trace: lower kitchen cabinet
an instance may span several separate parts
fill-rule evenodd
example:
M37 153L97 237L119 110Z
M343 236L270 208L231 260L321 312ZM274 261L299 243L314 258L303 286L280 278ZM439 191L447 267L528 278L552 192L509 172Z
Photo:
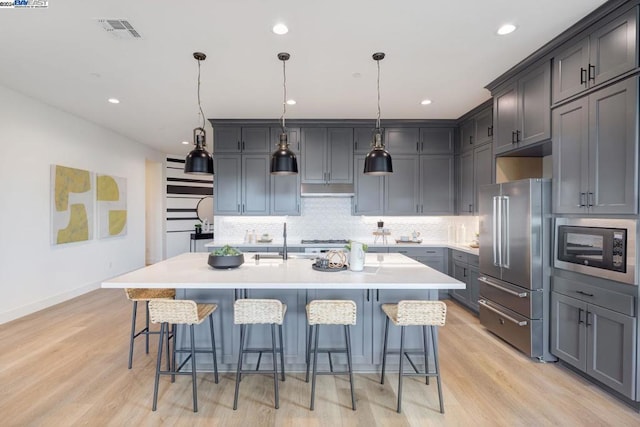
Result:
M605 385L631 399L636 399L636 379L634 374L636 361L636 318L553 291L551 295L551 352L560 359L585 373ZM595 295L587 291L586 294Z
M454 299L477 313L479 309L478 301L479 293L478 279L479 275L479 261L477 255L470 254L460 251L450 250L450 270L449 274L456 279L466 284L466 289L454 289L449 291L449 295Z

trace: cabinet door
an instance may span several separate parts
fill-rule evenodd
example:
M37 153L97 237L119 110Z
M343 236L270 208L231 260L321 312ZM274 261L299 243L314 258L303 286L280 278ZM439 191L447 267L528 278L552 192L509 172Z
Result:
M214 154L214 210L215 214L224 215L241 215L241 181L242 176L241 171L241 155L237 154Z
M384 210L384 215L417 215L419 208L419 156L411 155L393 155L393 165L394 173L385 177Z
M352 211L354 215L382 215L383 211L384 201L383 195L384 191L384 177L380 176L364 175L364 165L365 155L356 155L354 159L354 189L355 195L353 199L353 207Z
M322 290L308 290L308 302L315 300L351 300L355 302L357 307L356 324L351 326L351 332L352 361L354 365L371 365L372 361L372 304L371 300L372 292L367 290L322 289ZM320 325L319 348L345 348L345 342L344 329L342 325ZM346 366L346 354L332 354L333 364ZM319 354L318 359L319 364L327 366L318 367L323 370L328 368L327 354Z
M463 153L460 157L460 195L459 199L458 212L460 215L471 214L474 212L474 155L473 151Z
M353 129L353 136L354 152L366 154L370 151L372 147L373 136L374 126L370 127L357 127Z
M464 289L454 289L450 292L457 300L467 305L469 301L469 291L468 280L469 270L467 264L462 263L455 261L453 263L453 277L458 280L466 284L468 286Z
M271 186L270 203L270 215L300 215L300 174L294 175L270 175Z
M586 373L613 389L632 399L635 399L635 380L634 376L636 356L636 319L595 305L589 305L586 321L588 331L587 338L587 360Z
M473 188L473 210L476 215L479 211L478 195L479 189L482 185L491 184L493 181L493 160L492 144L485 144L485 145L474 148L473 163L473 179L474 183Z
M242 127L242 135L241 148L243 153L268 153L270 149L270 128L266 127Z
M420 155L420 213L437 215L454 214L454 159L453 155Z
M327 160L327 128L303 128L301 131L301 137L302 153L300 165L302 174L301 183L322 184L326 182Z
M589 38L585 37L575 44L554 56L553 65L553 102L555 103L574 95L586 89L588 85L589 40Z
M556 292L551 292L551 353L566 362L581 370L586 370L586 345L587 341L585 324L586 312L586 304L578 300L560 294Z
M397 154L411 154L418 153L419 149L419 128L410 128L389 128L385 129L385 136L384 141L386 148L392 155Z
M214 138L213 143L214 149L214 153L239 153L241 150L241 127L229 127L223 126L223 127L214 127Z
M298 157L301 151L300 142L300 128L287 128L286 130L288 137L288 141L290 150L294 152ZM272 127L270 130L271 135L269 143L269 147L268 152L272 152L275 151L279 142L279 137L282 131L281 127Z
M637 38L636 30L637 20L637 8L635 7L627 13L591 34L590 41L590 50L589 77L594 85L600 84L635 68L638 63Z
M269 155L242 155L242 215L269 215L270 202Z
M577 100L553 110L553 178L552 182L553 194L553 213L584 213L586 202L586 187L588 172L588 100L586 97Z
M591 212L599 214L634 214L638 212L638 174L637 167L638 145L637 135L638 123L638 100L637 77L633 77L589 95L589 184L588 203Z
M478 285L479 270L476 268L468 268L468 278L467 285L468 299L469 307L476 312L480 311L479 310L479 305L478 301L479 297L479 283Z
M493 112L492 108L487 108L476 115L475 120L475 138L474 145L477 146L491 142L492 142L493 138Z
M518 125L516 138L520 147L539 142L551 138L551 133L550 118L551 114L550 109L550 94L551 90L550 77L550 62L546 62L518 80Z
M454 128L420 128L420 152L423 154L454 154Z
M518 109L517 104L516 87L515 84L494 95L494 135L493 139L494 147L494 152L498 154L512 149L516 141L515 136Z
M341 184L349 184L353 183L353 128L328 128L328 151L327 178L330 183Z
M460 129L460 148L462 152L468 151L472 150L474 145L475 131L475 119L468 119L461 124Z

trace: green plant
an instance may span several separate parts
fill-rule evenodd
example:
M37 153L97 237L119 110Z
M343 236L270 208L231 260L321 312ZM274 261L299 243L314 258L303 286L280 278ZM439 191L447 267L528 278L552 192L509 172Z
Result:
M346 246L345 244L345 249L349 251L351 250L351 244L352 240L349 240L349 242ZM363 251L366 252L367 252L368 248L368 245L364 243L362 244L363 248Z
M228 245L225 245L225 246L212 252L213 256L237 256L242 254L243 253L238 250Z

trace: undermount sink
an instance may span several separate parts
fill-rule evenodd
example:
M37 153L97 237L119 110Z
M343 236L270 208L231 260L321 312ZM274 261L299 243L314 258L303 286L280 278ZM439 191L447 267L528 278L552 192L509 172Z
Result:
M318 257L318 254L308 253L289 253L288 256L289 259L314 259ZM256 260L263 259L282 259L282 254L270 253L268 254L255 254L252 258Z

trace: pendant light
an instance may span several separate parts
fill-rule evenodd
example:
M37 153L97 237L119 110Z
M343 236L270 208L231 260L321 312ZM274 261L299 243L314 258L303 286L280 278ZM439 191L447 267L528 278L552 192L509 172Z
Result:
M295 154L290 150L288 142L288 137L285 124L285 118L287 101L286 90L286 62L291 56L287 53L278 53L277 58L282 61L283 67L283 110L281 118L281 132L279 136L278 147L275 152L273 152L271 156L270 171L272 175L293 175L298 174L298 169L297 160Z
M366 156L364 164L364 174L369 175L388 175L393 173L392 162L391 156L385 149L383 142L383 137L380 125L380 60L384 59L385 54L381 52L377 52L372 55L372 58L377 62L377 103L378 111L376 123L376 127L374 131L372 144L373 146L372 150Z
M193 130L193 136L195 148L186 156L185 163L184 172L188 174L214 174L212 155L205 150L206 144L205 117L201 107L200 96L200 62L206 59L206 55L200 52L196 52L192 55L198 62L198 75L197 88L199 113L202 119L202 126L198 127Z

